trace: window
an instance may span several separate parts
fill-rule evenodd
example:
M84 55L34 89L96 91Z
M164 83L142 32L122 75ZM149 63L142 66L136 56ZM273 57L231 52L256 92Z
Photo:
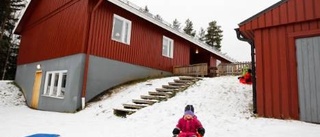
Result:
M221 63L221 61L220 60L216 60L216 66L220 65Z
M131 21L128 20L124 18L114 14L113 24L112 35L112 40L113 40L124 43L129 45L130 44L131 30Z
M67 72L68 71L65 70L61 71L48 71L46 74L44 89L44 91L43 95L48 96L54 97L63 98L66 90L65 87L66 89Z
M173 40L165 36L163 36L163 44L162 51L162 55L170 58L173 58Z

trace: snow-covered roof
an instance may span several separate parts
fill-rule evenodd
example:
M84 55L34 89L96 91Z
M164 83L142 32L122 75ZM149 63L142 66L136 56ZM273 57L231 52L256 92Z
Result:
M223 53L211 47L205 43L195 38L188 35L173 28L171 24L166 22L162 20L156 19L154 18L156 17L151 14L147 14L140 9L143 9L139 7L129 1L125 0L106 0L130 12L152 23L162 28L167 30L180 37L189 41L194 44L195 44L204 49L226 60L232 62L236 62L235 60L227 56Z

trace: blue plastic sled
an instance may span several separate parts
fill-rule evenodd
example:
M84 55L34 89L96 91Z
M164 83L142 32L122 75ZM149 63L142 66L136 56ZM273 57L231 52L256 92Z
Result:
M40 133L38 134L31 135L29 136L25 136L28 137L60 137L60 135L56 134L48 134Z

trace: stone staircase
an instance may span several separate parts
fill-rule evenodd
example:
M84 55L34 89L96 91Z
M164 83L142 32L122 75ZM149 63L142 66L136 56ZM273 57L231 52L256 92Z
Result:
M134 113L140 109L153 105L154 103L158 103L162 101L165 101L172 97L176 95L177 92L179 92L183 91L189 87L191 85L192 85L199 80L201 80L201 78L188 76L180 76L179 79L174 79L174 81L172 82L168 82L168 85L164 85L163 84L161 88L156 88L155 91L150 91L149 90L148 95L142 95L141 94L140 99L132 99L132 103L122 104L123 108L114 108L114 113L116 116L125 117L129 115Z

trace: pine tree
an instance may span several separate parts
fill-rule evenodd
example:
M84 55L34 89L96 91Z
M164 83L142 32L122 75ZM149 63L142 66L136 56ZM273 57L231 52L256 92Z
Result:
M204 29L202 28L200 28L200 31L198 35L199 35L199 40L201 41L205 41L205 34L206 36L205 32L206 33Z
M196 32L193 28L193 24L191 20L187 19L185 22L186 25L183 30L184 30L185 33L193 37L195 36Z
M222 34L223 31L221 30L221 26L218 26L216 21L213 21L209 23L209 27L207 29L207 34L205 36L205 40L207 44L211 46L216 48L216 49L220 51L221 49L221 43L223 35Z
M181 26L181 24L176 18L173 22L173 28L177 30L180 30L181 28L180 24Z
M0 4L0 40L2 40L3 36L4 35L7 22L8 18L9 17L11 13L10 4L10 0L2 0Z
M144 6L146 7L142 10L146 13L149 13L149 10L147 6Z
M0 7L0 73L1 79L14 79L15 75L16 65L16 61L18 49L18 43L20 38L15 36L13 33L14 28L18 20L18 16L21 10L21 9L25 7L25 0L1 0Z
M163 20L161 16L158 14L154 17L156 20L162 21Z

